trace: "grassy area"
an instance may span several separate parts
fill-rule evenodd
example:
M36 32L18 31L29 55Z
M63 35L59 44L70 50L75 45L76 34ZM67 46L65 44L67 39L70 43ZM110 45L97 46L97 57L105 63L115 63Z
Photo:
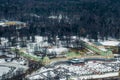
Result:
M22 56L32 60L39 61L41 61L41 58L33 55L27 54L23 52L18 53Z
M85 44L87 48L93 51L102 56L113 56L112 51L111 50L105 51L103 51L93 46L92 46Z
M82 55L78 52L70 52L66 53L67 58L73 58L77 56L81 56Z
M66 57L60 58L56 58L48 60L45 59L45 61L40 58L42 57L40 57L26 53L25 54L24 50L12 49L12 52L13 50L16 54L17 53L22 56L28 59L33 60L38 62L47 63L45 62L48 61L50 62L47 62L49 65L49 63L54 61L65 60L73 58L77 58L86 57L92 57L97 56L97 57L101 55L94 55L88 54L90 55L86 54L85 56L85 53L89 50L84 49L80 50L73 49L75 50L72 49L68 52L63 54L66 54ZM111 52L107 52L107 55L106 53L102 53L101 56L105 57L111 55L109 54L113 54Z
M41 57L39 57L29 54L23 52L17 49L14 49L13 47L12 51L26 58L36 61L41 61L42 60Z

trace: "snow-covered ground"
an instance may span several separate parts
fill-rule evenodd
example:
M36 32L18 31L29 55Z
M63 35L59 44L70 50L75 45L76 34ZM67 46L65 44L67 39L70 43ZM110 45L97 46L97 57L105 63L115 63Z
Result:
M63 52L68 52L68 49L63 47L58 47L60 48L54 47L49 49L48 50L49 53L54 52L58 53L56 54L61 54Z
M3 78L1 76L4 74L9 77L13 77L13 74L16 74L19 70L23 70L24 71L18 74L20 74L24 73L28 68L27 66L23 65L24 64L24 60L18 61L19 60L14 60L11 62L7 62L3 59L0 59L0 80Z
M0 26L6 26L4 22L0 22Z
M5 60L4 59L0 59L0 64L3 63L5 63Z
M99 49L103 51L107 51L108 50L104 47L99 47Z
M9 67L1 66L0 67L0 75L1 77L4 73L8 73L10 69Z
M0 50L0 56L3 55L3 54Z
M35 40L38 44L38 42L42 42L43 41L43 37L41 36L35 36Z
M11 62L7 62L3 59L0 59L0 80L2 80L2 75L5 74L5 76L9 77L9 78L14 76L14 73L16 75L24 73L28 68L27 66L23 65L24 64L24 60L18 61L19 60L14 60ZM19 71L21 70L21 71L19 74L18 71ZM21 64L22 64L22 65L21 66Z
M0 65L5 66L9 66L7 67L11 66L16 68L17 71L18 68L22 68L26 70L29 68L26 66L20 64L26 63L23 61L25 60L18 61L14 60L11 62L7 62L3 59L0 59Z
M115 39L111 39L111 38L108 40L98 40L99 43L105 46L116 46L120 45L120 41L119 41ZM87 43L91 44L91 41L90 43L88 38L81 38L81 40L85 41ZM92 40L93 42L95 41L93 40Z
M120 43L120 41L114 40L115 41L111 40L113 41L107 40L105 41L101 41L100 43L105 46L118 46Z

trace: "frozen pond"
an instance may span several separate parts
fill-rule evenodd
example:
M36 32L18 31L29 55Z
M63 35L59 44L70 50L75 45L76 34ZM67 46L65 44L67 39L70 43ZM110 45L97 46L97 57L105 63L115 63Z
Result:
M10 68L9 67L1 66L0 67L0 76L2 76L2 74L7 73L9 72Z

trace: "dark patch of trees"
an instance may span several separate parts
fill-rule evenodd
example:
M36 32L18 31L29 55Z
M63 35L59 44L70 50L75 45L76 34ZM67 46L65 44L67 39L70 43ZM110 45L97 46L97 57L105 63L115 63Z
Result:
M20 36L27 36L29 39L29 36L39 35L52 37L54 38L57 34L59 37L64 36L69 36L76 35L85 37L88 35L89 38L98 39L98 33L101 38L101 39L111 37L119 39L120 37L120 1L118 0L74 0L13 0L0 0L0 18L2 19L15 20L19 20L28 23L29 28L25 28L21 30L19 30L20 34ZM0 29L0 36L5 36L10 37L8 36L13 36L15 31L13 30L10 31L11 28L10 27L8 31L5 30L7 29ZM62 19L49 19L48 17L52 15L54 15L59 17L61 13L62 17ZM33 40L34 42L34 38L33 36Z

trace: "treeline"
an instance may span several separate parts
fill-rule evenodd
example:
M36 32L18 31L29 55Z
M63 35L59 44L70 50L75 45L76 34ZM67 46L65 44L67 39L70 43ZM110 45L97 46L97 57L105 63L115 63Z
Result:
M15 20L19 20L28 23L29 28L20 30L21 34L19 35L28 35L26 36L33 35L38 35L49 36L53 37L57 35L60 36L65 36L63 35L70 36L75 35L92 38L97 40L99 35L99 38L103 39L105 38L106 39L109 37L120 39L120 1L118 0L13 0L0 0L0 18L2 19ZM0 28L1 36L4 36L6 33L7 32L1 29ZM50 16L54 16L56 18L49 18Z

